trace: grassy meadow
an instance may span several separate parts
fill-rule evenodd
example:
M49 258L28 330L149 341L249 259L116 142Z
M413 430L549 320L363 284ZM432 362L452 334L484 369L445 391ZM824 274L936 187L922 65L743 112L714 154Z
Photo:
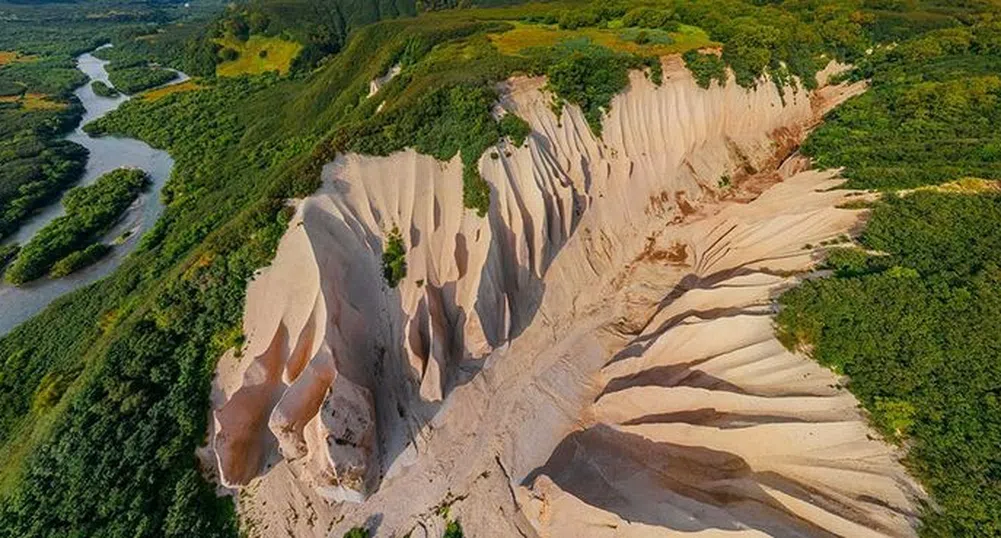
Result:
M288 41L280 38L261 35L252 35L247 40L242 41L232 36L217 38L213 41L225 49L234 50L238 55L235 59L219 63L216 68L217 76L230 77L244 75L257 75L272 71L276 71L281 74L287 74L295 58L302 49L302 45L293 41Z
M584 40L615 51L629 54L662 56L681 53L691 50L718 45L701 29L693 26L683 25L676 31L668 31L656 29L616 28L584 28L572 30L560 29L558 25L535 24L512 21L513 28L507 31L487 34L490 41L503 55L521 55L525 50L540 47L552 47L571 42ZM646 31L649 41L644 43L638 37L640 31Z

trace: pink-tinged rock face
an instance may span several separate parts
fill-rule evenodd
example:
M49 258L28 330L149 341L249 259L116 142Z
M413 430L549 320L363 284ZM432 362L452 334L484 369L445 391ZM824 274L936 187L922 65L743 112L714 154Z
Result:
M771 299L820 257L811 245L852 230L863 215L835 207L846 199L835 172L809 172L801 159L784 160L822 115L865 85L825 87L813 93L787 88L784 101L771 81L746 91L732 83L700 90L677 59L666 60L661 88L634 72L629 89L614 99L599 140L575 107L555 117L541 79L515 79L503 85L500 107L527 120L534 130L523 148L504 144L478 164L491 188L491 210L485 219L462 209L462 165L458 158L446 163L407 150L384 158L342 154L324 168L321 191L301 202L273 263L250 284L244 328L250 342L233 374L220 374L215 447L225 483L251 484L240 508L257 522L304 536L336 536L378 513L380 534L440 531L441 504L448 499L472 536L672 536L682 532L746 535L813 535L823 528L842 535L910 535L917 489L894 458L894 449L872 439L852 400L830 372L780 346L771 334ZM396 289L386 287L380 266L385 233L395 227L403 232L409 273Z

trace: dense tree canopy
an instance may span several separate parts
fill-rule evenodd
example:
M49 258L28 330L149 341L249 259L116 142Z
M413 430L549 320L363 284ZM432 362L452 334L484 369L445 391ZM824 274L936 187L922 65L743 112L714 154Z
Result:
M890 439L909 442L908 465L929 489L941 510L930 509L925 517L926 536L1001 536L1001 400L996 393L1001 385L1001 315L1001 196L921 192L879 203L860 241L862 247L884 254L867 254L857 249L830 257L828 264L838 272L835 278L812 280L783 295L778 322L782 338L791 345L809 345L816 360L850 377L850 389L870 412L875 425Z

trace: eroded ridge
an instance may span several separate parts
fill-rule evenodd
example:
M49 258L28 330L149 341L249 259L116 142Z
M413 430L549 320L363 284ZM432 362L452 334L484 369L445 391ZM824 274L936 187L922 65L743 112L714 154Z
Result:
M801 172L803 160L783 161L828 109L864 90L864 84L825 86L813 93L786 88L784 98L768 80L748 91L732 83L701 90L677 59L667 59L660 88L633 72L629 89L614 99L601 140L593 136L578 109L569 107L557 118L540 79L513 79L504 84L499 108L527 119L533 131L523 148L501 144L480 158L480 172L491 185L491 208L485 219L462 209L460 160L444 163L408 150L385 158L342 154L324 168L321 190L301 203L273 262L250 286L244 326L249 342L242 358L224 358L219 369L214 447L224 484L251 487L240 509L260 524L305 536L335 534L378 514L381 532L434 531L435 506L451 497L472 535L609 536L704 531L816 535L909 534L917 490L896 462L892 449L871 438L854 402L828 371L780 347L771 335L771 297L814 263L819 253L803 246L839 236L858 224L860 213L834 208L846 195L832 173ZM395 227L403 233L409 273L396 289L381 279L380 259L386 233ZM322 499L361 502L331 505ZM834 65L817 77L824 84Z
M856 225L858 214L834 208L846 192L828 190L840 183L829 173L803 172L776 186L748 205L732 205L711 218L661 234L644 253L645 260L676 252L674 279L664 267L636 267L639 282L675 281L679 284L660 299L651 292L635 298L632 310L645 322L639 332L622 335L624 345L597 374L598 394L583 414L590 422L563 438L545 463L522 481L519 498L541 536L667 536L679 532L717 530L769 536L911 536L917 516L913 503L922 493L902 469L892 448L874 439L853 398L830 371L785 349L773 334L771 315L773 294L795 282L791 274L810 267L817 251L803 245L844 233Z

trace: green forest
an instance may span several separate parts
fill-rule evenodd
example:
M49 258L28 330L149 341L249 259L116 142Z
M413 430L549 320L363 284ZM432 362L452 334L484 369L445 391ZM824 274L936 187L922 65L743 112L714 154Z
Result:
M942 510L929 510L924 519L926 536L995 536L1001 533L1001 490L997 482L1001 466L997 449L1001 440L1001 360L1001 342L995 337L1001 329L1001 196L997 195L920 192L900 197L892 194L876 205L856 248L834 250L827 264L836 272L833 278L808 281L782 296L778 323L783 341L793 346L811 346L815 359L850 378L849 387L871 414L873 423L889 438L909 446L908 465L929 489Z
M141 66L124 68L114 68L109 71L109 80L114 88L125 94L133 94L141 91L168 83L178 77L176 72L160 68Z
M153 99L135 98L87 128L89 133L133 136L169 152L177 164L162 194L167 209L115 274L60 299L0 341L0 537L83 536L238 536L231 500L218 497L199 471L193 450L204 442L211 381L217 358L237 341L247 279L270 261L291 214L286 199L308 195L319 185L319 169L340 150L382 155L407 147L441 159L462 158L464 204L482 217L490 210L490 192L474 165L485 151L504 140L520 146L530 133L512 114L494 119L495 83L515 73L547 74L555 106L581 105L594 132L633 68L659 81L655 37L670 39L705 88L723 79L728 68L745 88L767 73L776 84L795 80L812 87L814 72L833 57L857 65L851 76L871 80L872 90L833 112L801 149L822 167L844 167L851 187L888 191L874 209L856 250L832 251L833 278L810 281L783 296L778 326L787 345L809 345L818 361L850 376L850 386L883 434L909 448L908 464L933 495L920 530L925 536L1001 536L1001 425L998 421L999 351L990 336L999 333L998 243L1001 239L998 195L890 191L975 177L996 179L1000 147L992 128L999 115L1000 22L990 2L859 0L818 1L684 0L631 4L565 2L470 6L456 2L255 0L226 7L221 1L187 13L182 3L100 2L81 4L0 5L0 14L19 16L11 32L0 32L0 49L37 57L0 66L0 95L16 96L0 104L0 239L78 180L86 151L59 138L80 121L72 90L86 81L73 67L72 56L110 41L111 73L164 65L197 77L198 88ZM68 195L86 228L68 221L21 248L2 247L0 259L13 259L4 278L16 282L76 269L107 251L96 237L135 197L132 181L98 195ZM289 75L214 76L221 50L212 39L225 35L245 40L252 35L280 36L303 45ZM492 40L517 24L615 32L637 49L621 50L585 39L503 50ZM681 25L698 28L723 49L721 56L696 52L705 42L684 46ZM399 62L404 71L369 99L369 82ZM391 282L405 274L405 259L387 248L386 279ZM28 109L28 103L60 103L60 108Z
M963 25L931 29L893 47L883 47L861 61L851 76L871 80L871 90L833 111L801 148L821 167L843 167L848 187L887 192L875 206L856 247L832 250L826 264L835 271L832 279L810 280L782 296L779 333L788 346L809 349L818 361L848 376L850 390L859 398L884 436L908 448L907 465L933 494L920 529L925 536L1000 536L1001 524L1001 426L998 391L1001 386L1001 350L996 341L1001 305L998 286L1001 239L1001 197L974 178L1001 179L1001 168L994 149L1001 148L995 124L1001 116L1001 82L997 77L1001 25L991 16L970 16ZM957 181L961 188L936 190L896 191Z

